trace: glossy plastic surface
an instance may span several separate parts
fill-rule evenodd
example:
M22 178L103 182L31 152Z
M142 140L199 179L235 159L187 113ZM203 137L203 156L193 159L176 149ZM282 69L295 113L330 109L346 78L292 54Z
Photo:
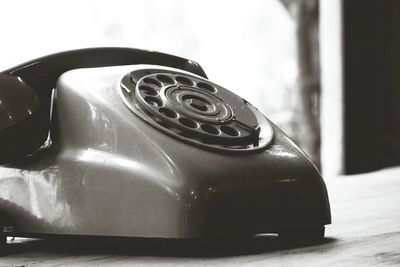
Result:
M218 153L195 147L170 136L156 129L139 118L124 104L119 94L120 82L123 76L138 68L156 68L148 65L132 65L130 66L73 70L62 75L58 80L51 133L52 145L31 157L28 162L0 167L0 206L13 222L15 235L32 234L71 234L179 238L194 238L223 233L265 233L305 227L319 227L330 223L330 209L325 185L318 171L300 149L285 135L273 125L274 137L266 151L242 155Z
M155 64L173 67L189 71L202 76L206 77L205 73L196 62L182 58L157 52L127 48L91 48L64 52L39 58L7 70L0 73L0 135L3 143L0 142L0 164L23 158L28 154L36 151L46 140L50 126L49 125L50 103L51 93L60 75L69 70L80 68L137 64ZM25 131L30 132L29 142L18 142L26 136ZM19 99L9 105L10 97ZM12 144L12 151L4 144ZM23 116L25 111L32 113L27 116ZM37 95L31 98L26 94ZM2 115L8 116L5 120ZM11 120L7 114L11 114Z

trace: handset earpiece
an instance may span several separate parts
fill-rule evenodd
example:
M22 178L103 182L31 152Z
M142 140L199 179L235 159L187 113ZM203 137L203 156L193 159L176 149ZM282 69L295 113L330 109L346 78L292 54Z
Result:
M46 138L48 131L45 126L46 116L41 107L41 102L34 89L21 78L15 76L4 74L0 74L0 145L1 149L0 156L0 165L15 159L18 159L34 151L43 144L43 140Z

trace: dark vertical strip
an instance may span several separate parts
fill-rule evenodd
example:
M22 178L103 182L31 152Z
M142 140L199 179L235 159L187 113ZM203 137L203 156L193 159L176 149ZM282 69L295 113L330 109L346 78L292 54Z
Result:
M344 1L344 40L345 106L345 169L347 174L369 171L400 163L400 1L392 0L379 1L369 0Z

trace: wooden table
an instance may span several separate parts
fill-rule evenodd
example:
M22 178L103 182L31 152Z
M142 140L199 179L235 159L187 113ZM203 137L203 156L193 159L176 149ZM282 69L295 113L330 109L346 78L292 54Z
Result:
M314 245L287 244L283 243L273 236L261 237L248 241L242 241L238 243L216 244L211 247L195 243L168 242L137 240L72 240L68 239L46 240L22 239L9 240L10 255L0 257L0 266L87 266L146 265L169 266L201 266L205 265L222 266L355 266L382 265L395 265L400 266L400 168L392 168L372 173L327 179L327 185L330 196L333 219L333 224L327 227L326 239L322 244Z

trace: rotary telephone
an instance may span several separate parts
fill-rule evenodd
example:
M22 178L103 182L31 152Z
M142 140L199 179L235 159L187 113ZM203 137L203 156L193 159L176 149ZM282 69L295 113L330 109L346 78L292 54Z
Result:
M40 58L4 71L0 75L0 193L0 220L3 236L81 235L142 237L151 238L197 238L243 234L276 233L282 237L323 238L325 225L330 223L330 208L325 185L318 171L304 153L278 128L250 103L221 86L209 81L203 69L194 61L162 53L126 48L93 48L60 53Z

